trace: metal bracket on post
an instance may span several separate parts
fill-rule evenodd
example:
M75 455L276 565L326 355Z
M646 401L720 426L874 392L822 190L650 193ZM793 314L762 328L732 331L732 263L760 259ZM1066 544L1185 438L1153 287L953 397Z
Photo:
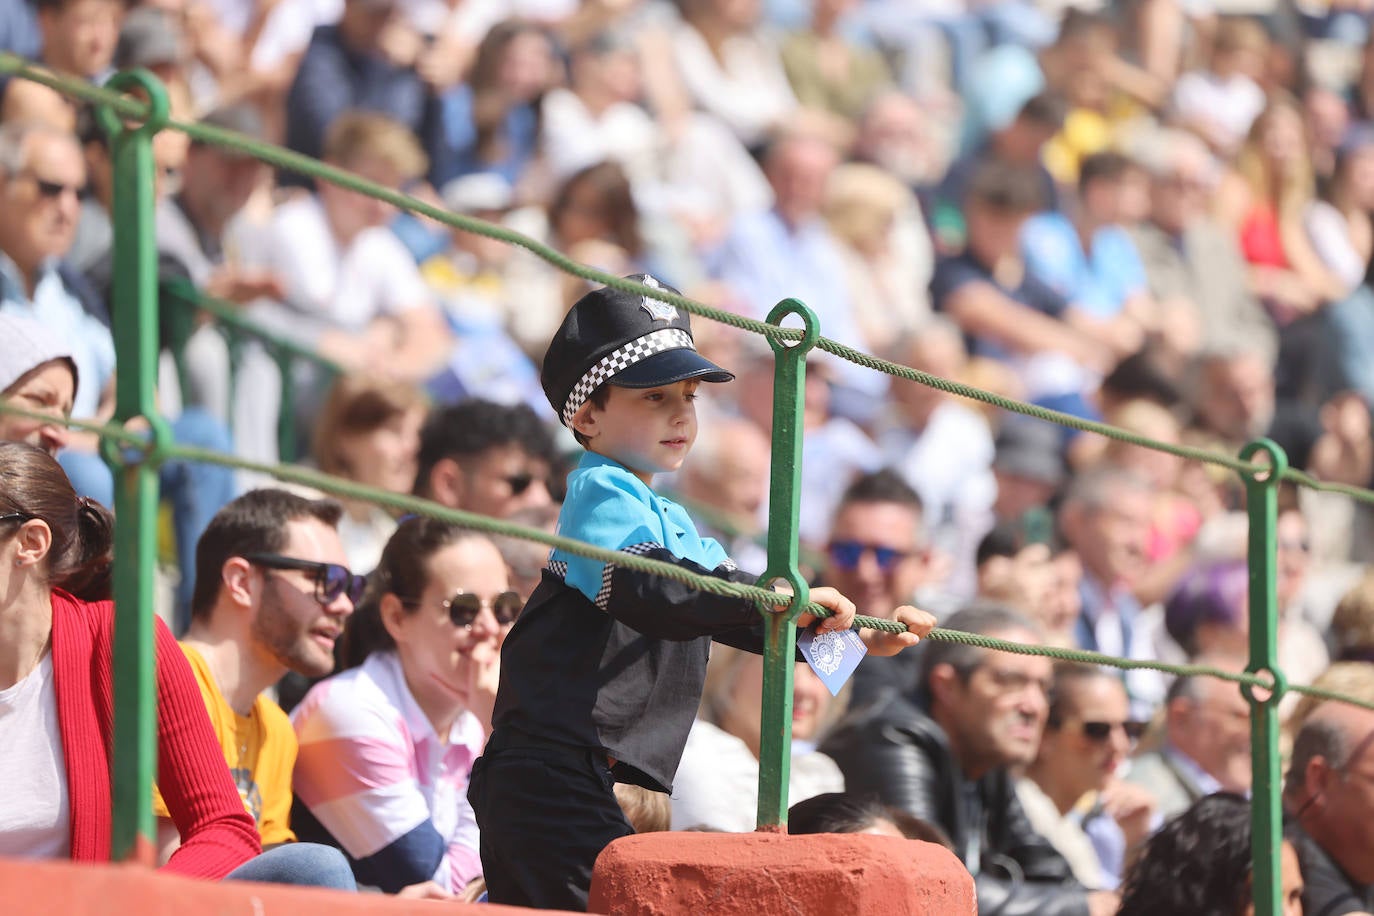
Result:
M759 831L786 832L791 749L791 730L796 631L795 621L809 600L809 588L799 569L798 533L806 359L819 337L819 323L813 311L796 299L785 299L771 310L766 321L779 327L788 315L798 315L803 321L803 339L797 343L769 338L775 359L767 569L758 581L763 586L782 580L792 589L792 599L787 607L760 611L764 615L765 649L760 743L757 824Z
M1286 680L1277 662L1278 615L1275 572L1277 507L1277 486L1288 465L1286 454L1277 444L1265 438L1246 444L1239 456L1247 462L1262 454L1269 460L1267 469L1243 474L1246 489L1249 524L1248 540L1250 657L1247 672L1272 679L1273 689L1257 695L1256 688L1243 684L1241 689L1251 708L1252 772L1252 825L1253 899L1256 916L1280 916L1282 899L1279 863L1282 828L1278 736L1278 705L1286 689Z
M145 70L118 73L106 84L110 88L142 95L149 104L149 115L142 125L129 124L107 106L96 111L109 138L113 165L114 288L112 304L116 350L116 422L146 419L153 439L147 451L101 448L114 473L117 552L114 573L116 618L113 655L114 719L112 860L156 865L152 795L157 761L153 590L157 543L158 465L169 440L169 430L156 414L154 401L158 351L157 251L154 222L155 172L151 139L168 122L169 102L161 82Z

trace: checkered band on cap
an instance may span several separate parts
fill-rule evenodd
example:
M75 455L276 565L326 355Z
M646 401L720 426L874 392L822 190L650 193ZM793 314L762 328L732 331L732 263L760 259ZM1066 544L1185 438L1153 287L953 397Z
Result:
M685 330L670 328L652 332L634 340L603 358L586 373L573 388L562 411L564 425L571 426L574 414L597 388L615 375L652 355L674 349L695 349L691 335Z

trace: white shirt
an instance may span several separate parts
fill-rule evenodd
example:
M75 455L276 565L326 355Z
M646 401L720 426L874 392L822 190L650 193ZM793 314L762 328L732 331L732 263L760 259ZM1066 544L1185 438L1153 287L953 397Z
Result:
M693 724L673 784L671 829L680 830L702 826L726 832L749 832L755 829L757 818L759 763L744 741L698 718ZM844 779L837 765L827 756L815 751L803 751L794 743L790 769L789 800L792 804L823 793L844 791Z
M785 74L777 48L768 37L753 33L732 36L722 43L719 61L697 30L683 21L672 32L673 47L682 80L698 106L722 119L747 146L762 143L772 130L782 125L799 106Z
M277 208L266 235L267 248L258 255L267 267L275 269L287 284L287 302L292 308L337 329L356 332L365 329L372 320L430 302L430 295L414 261L398 238L386 227L371 227L361 232L342 250L330 230L323 207L312 194L289 202Z
M1253 122L1263 109L1266 101L1263 90L1250 78L1238 74L1224 80L1207 71L1194 71L1182 74L1176 85L1173 101L1177 113L1185 120L1197 120L1215 125L1216 138L1229 148L1234 148L1245 138Z
M0 857L43 859L65 859L70 857L70 810L63 744L59 728L51 651L47 653L32 673L0 694L0 769L5 775L6 804L0 806Z

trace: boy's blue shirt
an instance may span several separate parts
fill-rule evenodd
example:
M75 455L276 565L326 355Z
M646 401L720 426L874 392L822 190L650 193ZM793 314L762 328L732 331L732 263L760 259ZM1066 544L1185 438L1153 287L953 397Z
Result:
M558 521L558 534L605 548L640 553L649 545L661 546L678 558L692 561L711 571L724 564L734 567L723 547L714 539L701 537L685 508L659 495L622 464L588 450L568 478L568 490ZM550 554L550 567L563 575L564 581L602 608L605 601L605 564L556 549Z

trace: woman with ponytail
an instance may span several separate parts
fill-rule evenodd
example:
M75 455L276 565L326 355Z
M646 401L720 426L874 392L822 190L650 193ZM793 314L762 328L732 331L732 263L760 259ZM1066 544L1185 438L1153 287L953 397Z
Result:
M111 831L112 681L113 606L110 600L113 527L110 513L97 503L77 496L61 467L44 451L23 443L0 442L0 771L6 774L7 803L0 817L0 856L88 861L109 860ZM167 628L156 621L157 726L159 786L184 841L165 866L168 871L211 879L224 878L260 852L257 829L238 796L190 669Z
M506 567L496 546L485 536L432 519L414 517L402 522L384 549L367 594L347 622L340 650L344 672L316 685L292 714L299 745L294 778L297 797L349 856L358 882L408 896L447 898L460 894L481 872L476 821L465 797L470 769L486 743L497 684L499 633L523 605L509 588Z

